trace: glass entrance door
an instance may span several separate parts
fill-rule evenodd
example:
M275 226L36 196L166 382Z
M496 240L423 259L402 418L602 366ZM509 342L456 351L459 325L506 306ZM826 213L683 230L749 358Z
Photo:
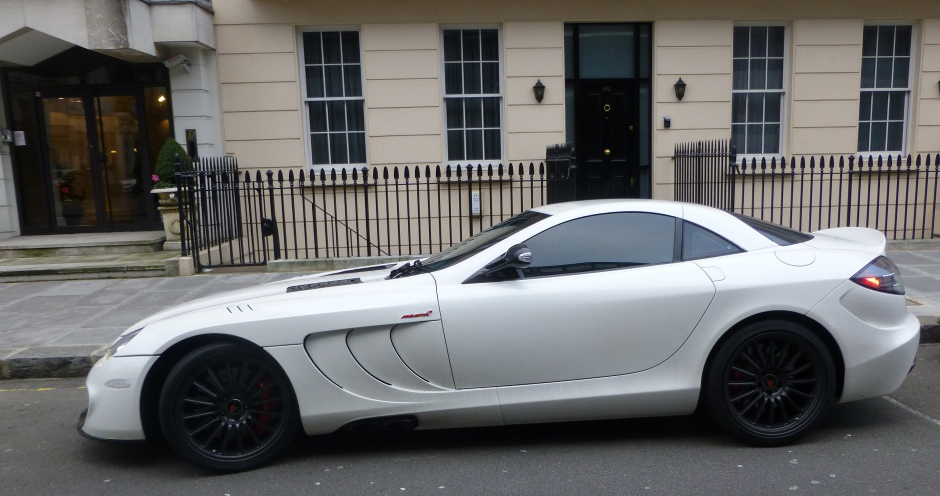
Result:
M42 115L45 128L46 160L48 164L49 185L53 188L49 197L52 201L51 215L55 218L55 227L68 226L97 226L91 148L88 133L88 120L86 114L86 100L80 96L42 98Z
M141 153L138 148L140 141L137 98L133 96L97 96L94 101L99 167L101 200L106 223L110 225L120 225L141 223L147 220L146 199L152 200L145 186L142 166Z
M129 229L151 225L155 216L153 202L149 190L149 152L141 143L140 103L136 94L95 95L86 92L78 95L42 96L41 102L48 180L52 232Z

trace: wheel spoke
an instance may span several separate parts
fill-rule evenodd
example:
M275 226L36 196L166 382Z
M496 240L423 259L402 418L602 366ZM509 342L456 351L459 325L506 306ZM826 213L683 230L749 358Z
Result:
M806 370L812 368L812 363L808 363L801 366L797 369L792 370L787 372L788 377L792 377L797 375Z
M235 387L238 386L234 382L232 375L231 365L231 361L225 361L225 378L227 387L226 391L230 393L235 393L236 391Z
M761 370L761 368L749 355L748 351L744 351L741 355L741 359L742 358L751 364L752 367L757 371Z
M784 394L780 396L789 403L797 413L801 414L806 410L799 405L791 398L790 398L788 394Z
M212 408L216 406L216 404L211 402L206 401L195 398L185 397L183 402L190 403L200 405Z
M731 369L734 371L751 376L756 378L757 374L736 366L732 366Z
M208 436L205 443L201 446L203 449L207 449L208 445L214 440L218 438L219 435L225 424L220 422L217 426L215 430Z
M782 368L786 370L791 370L799 359L803 357L803 351L801 350L797 350L797 351L788 363L784 366Z
M217 412L209 410L211 411L206 411L198 413L194 413L189 415L184 415L182 418L186 421L204 417L210 415L217 415Z
M240 384L240 388L243 390L249 390L253 385L258 383L261 377L265 373L265 369L259 369L249 380Z
M257 405L261 405L279 402L284 398L281 396L277 396L275 397L267 398L253 402L253 404Z
M225 390L219 378L211 368L207 368L206 373L214 384L220 393L224 394Z
M244 424L240 423L235 426L235 432L237 443L239 453L245 452L244 437L243 429L243 425Z
M267 391L276 386L277 386L277 382L271 381L266 385L262 388L255 392L250 396L247 399L252 400Z
M758 344L753 348L755 348L757 356L760 362L758 369L765 369L768 363L767 359L764 355L762 348L764 348Z
M774 363L774 366L780 368L783 364L787 358L789 352L790 344L789 342L784 342L783 347L780 352L779 356L779 360Z
M225 455L229 441L231 437L231 425L226 424L223 432L221 438L221 444L218 451Z
M789 388L789 386L786 390L788 394L790 393L794 393L798 395L806 398L811 399L815 396L798 390L794 388Z
M735 397L730 400L733 404L744 398L757 393L757 389L754 389Z
M759 396L755 398L744 408L745 409L739 411L739 415L743 416L755 406L760 400L760 396Z
M284 414L279 412L261 410L255 409L251 409L250 411L254 416L260 415L269 416L273 417L280 418L284 416Z
M198 434L203 431L211 425L218 420L215 418L210 418L201 424L195 429L189 431L189 435L194 438Z
M263 422L259 419L253 416L252 416L248 418L248 422L256 425L260 427L266 431L269 432L273 431L272 427L269 426Z
M193 384L195 387L203 391L210 396L215 399L219 399L219 395L215 393L210 390L205 386L199 382L194 380Z
M787 383L791 385L798 384L814 384L818 382L819 381L815 378L807 378L809 379L804 379L788 380Z

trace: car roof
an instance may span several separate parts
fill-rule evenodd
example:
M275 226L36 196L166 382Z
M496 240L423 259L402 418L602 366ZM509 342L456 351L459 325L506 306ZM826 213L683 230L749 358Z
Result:
M545 205L531 209L538 212L567 218L611 212L637 210L664 214L679 217L718 233L747 251L778 246L774 243L728 212L712 207L696 204L664 200L636 199L605 199L603 200L585 200Z

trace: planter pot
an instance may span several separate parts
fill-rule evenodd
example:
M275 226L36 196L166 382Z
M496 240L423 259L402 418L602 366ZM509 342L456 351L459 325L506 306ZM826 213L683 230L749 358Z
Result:
M180 234L181 230L178 201L176 197L177 189L174 188L151 189L151 193L158 195L158 210L161 214L167 243L178 242L181 240Z
M67 201L62 204L62 216L68 226L80 225L84 212L82 203L78 201Z

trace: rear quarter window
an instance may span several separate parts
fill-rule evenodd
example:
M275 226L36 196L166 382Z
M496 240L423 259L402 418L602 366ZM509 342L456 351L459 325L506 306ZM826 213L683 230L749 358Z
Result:
M779 225L736 213L731 214L770 240L779 245L784 246L806 242L814 238L811 234L805 233L787 228Z

